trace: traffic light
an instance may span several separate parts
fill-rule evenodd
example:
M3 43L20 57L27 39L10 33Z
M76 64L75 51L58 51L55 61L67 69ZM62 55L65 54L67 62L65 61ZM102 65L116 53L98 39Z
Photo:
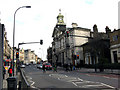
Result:
M77 55L77 59L79 59L79 55Z
M66 31L66 37L69 37L69 31Z
M43 44L43 40L40 40L40 44L42 45Z
M19 57L19 52L16 52L16 59L20 58Z

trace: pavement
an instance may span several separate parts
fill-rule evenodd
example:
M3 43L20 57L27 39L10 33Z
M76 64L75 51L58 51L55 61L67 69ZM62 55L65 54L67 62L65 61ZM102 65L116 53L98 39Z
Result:
M74 70L72 71L76 71L82 73L90 73L103 74L109 74L120 75L120 70L116 69L104 69L103 73L102 71L101 73L98 68L96 73L95 70L96 69L84 68L77 68ZM59 70L64 70L66 69L62 67L58 67Z
M6 89L8 86L7 79L9 76L8 70L7 69L5 76L5 78L3 80L3 89ZM14 70L14 75L17 79L17 89L18 87L18 83L20 79L20 74L19 72L16 76L16 67Z
M96 69L83 68L79 69L81 68L78 69L78 67L75 71L74 69L73 71L81 73L89 73L102 74L111 74L120 76L120 70L117 70L105 69L104 72L100 72L98 68L96 73L95 70ZM8 71L6 71L5 78L4 80L3 78L3 88L7 88L7 79L9 76ZM17 77L17 81L21 80L20 79L20 74L19 72L16 76L16 68L15 70L15 76ZM61 67L57 67L58 70L65 70L65 68ZM18 82L16 83L18 84ZM18 87L18 85L16 86Z
M7 79L9 76L8 71L6 71L5 78L4 80L3 78L3 88L7 88Z
M95 70L96 69L83 68L76 70L77 71L86 73L90 73L103 74L111 74L120 75L120 70L116 69L110 70L112 69L104 69L103 73L102 71L101 73L98 68L96 73Z

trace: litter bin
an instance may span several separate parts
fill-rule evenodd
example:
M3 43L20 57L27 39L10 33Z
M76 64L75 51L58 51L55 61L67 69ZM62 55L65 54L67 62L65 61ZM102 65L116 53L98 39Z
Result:
M8 78L7 79L7 86L8 90L17 90L17 78L15 77L10 77Z

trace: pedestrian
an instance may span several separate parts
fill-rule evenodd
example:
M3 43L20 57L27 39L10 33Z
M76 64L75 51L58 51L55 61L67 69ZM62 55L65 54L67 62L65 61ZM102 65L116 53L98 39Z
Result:
M6 70L5 69L3 65L3 79L5 79Z
M66 71L68 71L68 64L66 64Z
M73 70L75 70L75 66L73 66Z
M70 62L70 70L72 71L73 66Z
M10 78L12 75L12 67L10 67L8 71L9 75Z
M45 64L43 64L43 73L47 72L46 71L45 68Z
M55 63L54 68L54 72L57 72L57 65Z
M20 66L19 64L17 68L18 72L20 72Z

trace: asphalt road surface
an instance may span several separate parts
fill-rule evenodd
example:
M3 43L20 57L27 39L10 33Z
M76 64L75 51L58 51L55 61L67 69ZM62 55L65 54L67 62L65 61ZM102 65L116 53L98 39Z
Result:
M27 80L33 89L34 88L38 89L43 90L41 89L46 90L46 89L49 90L59 90L68 89L73 90L77 89L82 90L115 90L115 88L118 88L118 76L116 75L107 75L103 74L87 73L81 73L77 71L71 71L67 72L63 70L59 69L58 70L57 72L53 72L52 70L47 70L44 74L42 70L37 68L36 65L30 65L23 68L25 72L27 79Z

